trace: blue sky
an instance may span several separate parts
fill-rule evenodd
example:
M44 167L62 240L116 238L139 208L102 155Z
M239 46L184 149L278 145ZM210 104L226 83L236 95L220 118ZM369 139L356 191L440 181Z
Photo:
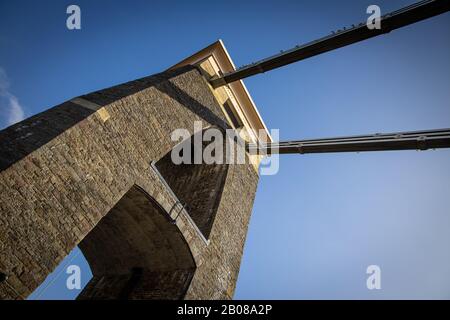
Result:
M450 149L423 152L411 151L350 154L282 155L279 174L261 178L255 202L235 297L239 299L311 299L450 298L450 231ZM223 39L236 65L242 65L328 34L333 30L366 20L367 5L378 4L384 14L413 2L400 0L380 1L235 1L19 1L0 1L0 128L23 116L27 117L79 95L161 71L219 38ZM450 127L450 13L366 41L244 80L268 127L280 129L280 140ZM65 289L64 262L31 298L51 299L76 297L78 292ZM65 28L66 9L69 4L79 4L82 14L82 30L70 31ZM380 265L382 272L382 290L366 290L366 267L372 264ZM82 283L89 281L90 273L82 256L75 250L66 262L82 266Z

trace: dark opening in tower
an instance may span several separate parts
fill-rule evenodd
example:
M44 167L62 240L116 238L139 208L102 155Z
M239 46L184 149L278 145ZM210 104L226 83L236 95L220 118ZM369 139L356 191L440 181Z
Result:
M201 133L197 133L190 138L182 142L187 148L181 148L180 154L182 155L184 150L190 148L190 163L175 164L172 159L172 151L168 153L155 163L157 168L168 184L183 205L206 239L209 238L220 202L226 179L228 170L228 166L223 155L220 163L207 164L202 160L201 164L194 164L194 153L196 152L194 146L194 136ZM222 146L225 151L225 134L223 133L223 142ZM203 142L202 153L209 142ZM205 129L204 132L209 129Z
M196 268L192 254L186 241L177 226L171 222L167 212L149 195L137 186L133 186L110 211L81 242L79 246L90 265L93 277L77 299L182 299L186 293Z

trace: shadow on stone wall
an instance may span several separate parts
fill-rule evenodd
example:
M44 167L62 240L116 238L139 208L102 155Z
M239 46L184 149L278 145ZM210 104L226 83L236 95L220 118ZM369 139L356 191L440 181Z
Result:
M0 131L0 172L6 169L32 152L49 142L53 139L78 123L93 113L94 111L80 106L68 101L13 125L5 129Z

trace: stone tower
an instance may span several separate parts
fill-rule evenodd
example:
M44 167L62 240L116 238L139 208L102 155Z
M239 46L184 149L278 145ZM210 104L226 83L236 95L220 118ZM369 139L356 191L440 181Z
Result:
M201 121L203 127L232 128L248 141L256 141L258 131L268 132L241 80L214 90L206 78L233 70L234 66L222 43L218 41L164 72L75 98L0 131L0 299L24 299L37 288L74 247L78 244L89 263L94 276L81 293L78 299L229 299L233 296L258 179L258 160L246 153L246 164L172 164L169 154L177 143L171 140L171 134L175 129L184 128L194 135L194 121Z

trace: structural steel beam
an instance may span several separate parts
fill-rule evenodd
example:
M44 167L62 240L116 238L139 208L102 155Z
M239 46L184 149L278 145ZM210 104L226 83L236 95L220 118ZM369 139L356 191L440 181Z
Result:
M298 153L302 154L311 153L355 152L372 151L405 150L423 150L441 148L450 148L450 128L448 129L443 129L423 131L405 132L354 136L330 138L307 140L289 141L266 144L251 144L247 145L247 150L252 154L273 154L277 153L281 154Z
M361 23L348 29L339 30L331 35L321 38L317 40L270 57L240 68L235 71L226 74L221 77L210 79L211 85L215 88L225 85L232 82L277 68L339 48L383 34L387 33L391 31L417 22L446 12L450 10L450 0L427 0L422 1L385 15L381 17L381 29L369 29L365 23Z

